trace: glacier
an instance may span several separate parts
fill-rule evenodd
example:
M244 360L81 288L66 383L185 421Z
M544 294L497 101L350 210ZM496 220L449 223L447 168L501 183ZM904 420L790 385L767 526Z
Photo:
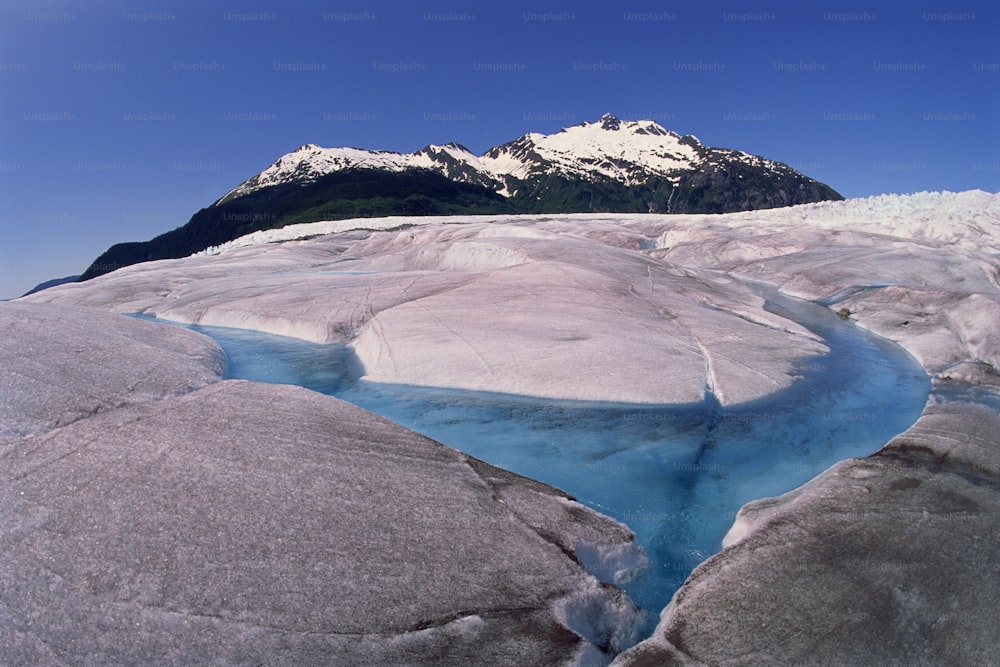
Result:
M334 395L492 464L563 489L588 506L629 525L651 562L641 573L634 567L617 571L628 555L596 545L577 546L576 555L593 575L620 586L645 610L660 610L694 567L717 550L738 509L748 501L790 490L849 455L867 455L916 421L926 400L930 384L916 361L895 346L865 333L824 308L765 292L772 309L809 327L831 350L800 369L802 377L791 387L766 398L727 409L717 405L642 405L604 402L558 401L498 394L358 381L352 374L357 367L347 348L230 328L195 326L195 330L213 337L227 353L230 377L266 382L294 384Z
M499 663L564 664L575 657L603 663L635 641L638 613L625 595L588 574L572 554L579 543L607 550L627 549L633 534L622 524L583 507L554 488L489 465L337 399L297 387L223 379L220 349L202 334L110 314L27 303L0 303L0 329L5 332L0 400L0 551L0 661L6 664L213 664L343 662L354 664Z
M997 413L1000 196L976 191L880 197L725 215L569 215L401 220L380 231L370 221L340 222L335 233L305 226L279 242L238 241L203 256L132 266L85 283L55 287L16 302L149 315L177 322L258 330L338 347L340 361L372 388L502 393L522 400L620 402L648 406L695 403L738 414L741 407L796 388L831 350L821 337L768 306L766 289L815 302L904 347L931 377L931 394L918 420L874 454L857 452L784 495L747 503L737 514L724 548L697 567L668 603L651 638L617 656L616 665L671 661L681 664L809 664L819 659L842 663L927 664L955 659L985 663L996 651L996 554ZM600 621L577 633L555 622L578 639L553 662L591 656L582 632L612 644ZM614 612L598 618L629 617L628 605L604 586ZM479 626L471 617L446 626L458 634ZM576 542L591 564L602 562L586 542ZM563 613L563 619L595 618L593 613ZM99 411L78 423L108 416ZM793 429L781 441L801 438Z
M681 268L634 250L649 241L635 233L624 236L620 225L595 219L560 221L471 221L461 224L443 224L423 224L387 233L336 234L309 240L235 248L222 254L126 268L99 283L81 283L58 295L50 290L45 300L79 299L79 305L101 305L122 313L141 312L176 322L251 329L318 342L348 342L370 381L486 391L556 399L658 404L700 402L708 385L724 406L749 401L791 385L797 363L827 351L817 336L797 324L766 312L763 299L745 286L717 273Z

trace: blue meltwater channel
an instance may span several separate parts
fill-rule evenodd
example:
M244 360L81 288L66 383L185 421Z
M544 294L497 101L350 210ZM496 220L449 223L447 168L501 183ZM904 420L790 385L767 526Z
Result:
M861 329L823 307L760 288L770 311L803 325L824 339L831 352L802 362L801 379L786 389L755 402L723 408L709 396L701 405L657 406L544 400L478 392L368 383L355 377L348 348L237 329L193 326L216 340L227 353L230 377L257 381L294 384L339 397L492 464L561 488L589 507L628 524L650 559L650 567L622 587L648 615L644 636L650 633L659 613L694 568L717 551L739 508L749 501L790 491L842 459L871 454L918 419L930 391L930 381L916 361L898 346ZM664 369L664 382L669 382L669 369Z

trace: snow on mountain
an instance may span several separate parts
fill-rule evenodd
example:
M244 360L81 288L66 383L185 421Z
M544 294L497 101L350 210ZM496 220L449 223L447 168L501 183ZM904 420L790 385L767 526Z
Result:
M610 114L605 114L599 121L582 123L550 135L529 133L514 141L489 150L481 159L482 166L497 177L510 176L523 180L540 173L554 173L587 178L604 177L630 185L644 181L651 175L669 176L678 170L692 168L700 159L700 142L692 136L683 137L662 127L653 121L623 121Z
M400 171L415 168L435 170L453 179L488 186L506 196L514 195L516 182L544 175L554 175L574 179L609 179L629 186L643 183L656 176L676 184L682 174L714 161L733 160L777 172L791 169L770 160L738 151L704 147L694 135L681 136L650 120L621 120L611 114L606 114L595 122L585 122L552 134L528 133L513 141L493 148L479 157L460 144L430 145L412 154L351 148L323 148L314 144L307 144L283 156L262 172L236 187L217 203L224 202L268 186L292 182L309 183L324 175L342 170L360 168Z
M265 187L292 182L310 183L323 175L346 169L359 168L378 169L395 172L413 168L437 168L449 158L459 161L476 160L475 156L458 146L453 144L446 147L430 146L417 153L407 154L389 151L376 151L349 147L333 148L324 148L314 144L306 144L281 157L265 170L228 193L221 201L241 196Z
M460 144L429 145L413 153L304 145L275 161L272 165L197 213L184 225L147 241L116 243L96 258L80 277L84 282L114 269L145 261L183 257L252 232L313 221L362 217L533 213L554 214L584 212L714 214L786 207L799 204L843 199L834 189L777 162L731 149L706 147L693 136L680 136L649 120L624 121L607 114L595 122L585 122L549 135L530 133L477 156Z

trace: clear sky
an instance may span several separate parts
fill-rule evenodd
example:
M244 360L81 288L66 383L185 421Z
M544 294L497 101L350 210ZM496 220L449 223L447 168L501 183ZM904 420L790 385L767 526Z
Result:
M113 242L146 239L180 225L236 185L303 143L410 151L431 143L459 142L477 153L531 131L551 132L610 112L628 119L652 119L681 134L694 134L706 145L736 148L788 163L850 197L929 190L1000 189L1000 18L994 0L823 0L682 0L454 2L450 0L367 2L249 0L212 2L9 0L0 3L0 298L15 297L42 280L80 272Z

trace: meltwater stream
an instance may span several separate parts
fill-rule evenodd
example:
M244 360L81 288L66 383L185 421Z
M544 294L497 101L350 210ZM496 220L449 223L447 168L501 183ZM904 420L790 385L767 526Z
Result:
M657 406L544 400L485 393L369 383L352 376L346 348L244 330L214 327L191 327L214 338L227 353L230 378L295 384L342 398L485 461L563 489L588 506L628 524L650 558L650 568L623 587L640 607L649 611L644 637L649 634L658 614L695 566L717 551L740 506L753 499L780 494L795 488L842 459L870 454L917 420L928 396L930 381L915 360L897 346L862 330L823 307L764 290L771 311L798 322L823 338L831 352L801 364L802 379L787 389L760 400L727 409L717 405ZM670 369L664 368L664 382L670 382Z

